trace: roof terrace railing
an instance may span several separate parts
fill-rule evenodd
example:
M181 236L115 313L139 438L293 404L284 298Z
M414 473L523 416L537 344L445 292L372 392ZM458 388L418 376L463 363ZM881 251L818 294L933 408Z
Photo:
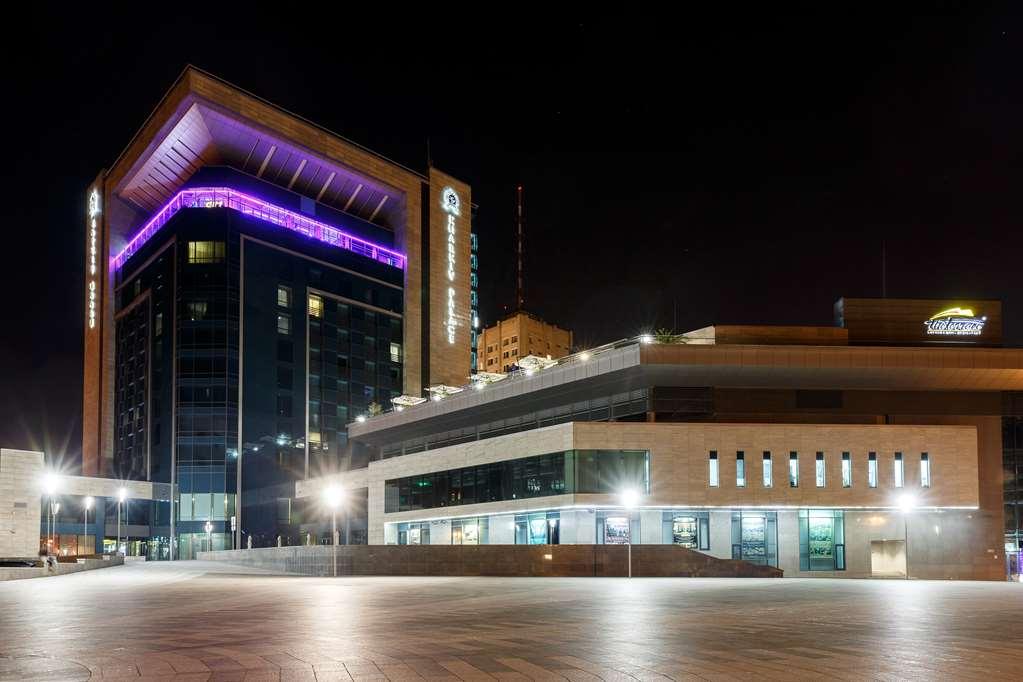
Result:
M405 268L405 255L358 237L297 212L284 208L231 188L221 187L201 187L182 189L156 213L111 261L111 270L117 270L166 224L179 211L186 208L227 208L300 234L308 238L370 258L376 261L401 269Z
M594 358L609 352L636 345L654 343L654 337L645 334L638 336L619 340L581 351L557 359L552 366L568 366L590 362ZM474 380L470 377L470 382L457 387L443 387L455 389L449 392L432 391L432 401L441 401L470 390L484 391L491 382ZM428 399L416 404L409 404L408 400L392 408L373 415L359 414L353 422L361 424L378 417L396 412L413 411L431 403ZM500 383L527 381L545 370L532 368L519 368L506 374L506 378L501 380Z

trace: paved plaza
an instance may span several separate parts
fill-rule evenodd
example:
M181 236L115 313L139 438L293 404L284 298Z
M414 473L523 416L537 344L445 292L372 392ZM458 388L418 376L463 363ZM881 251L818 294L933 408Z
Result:
M482 680L845 679L1020 679L1023 674L1023 586L1009 583L766 579L298 578L193 562L130 565L67 576L0 583L0 680L171 679L206 680Z

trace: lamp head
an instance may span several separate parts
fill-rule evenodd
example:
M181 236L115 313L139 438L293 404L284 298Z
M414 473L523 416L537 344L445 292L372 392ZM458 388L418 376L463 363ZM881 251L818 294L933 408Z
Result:
M47 494L51 496L55 494L58 487L59 479L57 475L51 472L46 474L43 479L43 487Z
M633 489L626 489L621 492L620 497L622 505L627 509L633 509L638 505L639 499L639 493Z
M120 487L117 492L117 497L119 502L124 503L127 497L127 493L126 488Z
M330 508L335 509L340 506L343 501L344 493L342 489L338 486L334 485L335 486L330 486L324 490L324 500Z
M95 499L91 496L87 496L84 500L85 509L89 510L93 507Z
M912 494L906 493L899 497L898 502L899 509L904 512L909 512L914 510L917 506L917 500Z

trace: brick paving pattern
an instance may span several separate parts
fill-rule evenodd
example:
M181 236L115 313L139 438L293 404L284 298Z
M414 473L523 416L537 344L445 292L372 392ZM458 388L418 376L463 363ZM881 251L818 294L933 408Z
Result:
M0 583L0 680L446 680L667 680L800 679L879 680L926 679L985 680L1023 678L1023 586L1009 583L768 579L418 578L298 578L198 562L125 566L60 577Z

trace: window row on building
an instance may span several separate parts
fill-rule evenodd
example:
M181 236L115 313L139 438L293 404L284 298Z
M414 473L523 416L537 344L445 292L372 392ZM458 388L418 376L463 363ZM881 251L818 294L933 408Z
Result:
M744 489L752 481L745 451L735 451L735 486ZM814 487L826 488L828 481L827 457L823 451L816 451L814 459ZM853 488L854 470L851 452L843 451L840 460L840 479L842 488ZM774 457L770 451L763 451L761 457L761 481L764 488L774 487ZM903 488L906 483L904 456L902 452L895 452L892 460L893 484L895 488ZM800 479L799 452L790 451L788 457L787 477L789 487L794 488L799 487ZM710 487L720 487L720 468L718 452L711 450L708 457L708 482ZM919 485L924 488L931 487L932 476L929 453L920 453L919 465ZM876 488L878 484L878 456L876 452L869 452L867 456L866 479L868 488Z
M586 544L636 544L640 542L642 517L619 509L598 510L586 514L576 511L550 511L458 518L451 520L398 523L392 542L403 545L451 544L472 545L501 544L543 545L563 544L563 527L569 535L568 542L577 541ZM671 545L738 559L761 565L779 566L778 512L773 511L749 510L732 511L723 517L730 527L716 536L731 544L711 547L711 514L705 510L666 510L654 517L660 525L660 533L643 531L644 543ZM800 571L842 571L846 569L844 523L844 512L840 510L803 509L798 511L798 538Z
M649 491L649 452L644 450L571 450L387 480L385 484L385 513L391 513L479 503L496 502L577 493L616 493L629 488L644 494Z

